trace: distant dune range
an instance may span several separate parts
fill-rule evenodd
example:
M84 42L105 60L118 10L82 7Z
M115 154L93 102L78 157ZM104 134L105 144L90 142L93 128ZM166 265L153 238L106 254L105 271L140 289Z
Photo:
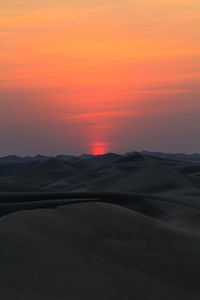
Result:
M80 157L66 156L62 155L55 157L47 157L39 155L34 158L28 157L23 158L12 156L0 158L0 191L3 192L62 192L78 192L99 191L122 192L160 193L160 192L185 194L189 191L194 194L199 192L200 178L200 163L196 162L178 161L151 156L135 152L124 156L111 153L100 156L96 156L84 155Z
M84 155L79 157L61 155L54 158L42 156L22 158L11 156L0 159L0 288L2 299L69 299L114 300L118 299L157 300L200 300L199 274L200 266L200 162L196 161L177 160L169 156L164 158L158 155L134 152L126 155L110 154L99 156Z

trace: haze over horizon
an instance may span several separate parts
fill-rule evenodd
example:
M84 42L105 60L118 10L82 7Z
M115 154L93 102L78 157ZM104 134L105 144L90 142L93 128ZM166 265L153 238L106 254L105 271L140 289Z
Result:
M122 153L135 150L139 151L143 150L169 152L200 153L199 129L200 125L200 37L199 33L200 23L200 0L147 0L141 1L126 0L122 1L116 0L59 1L45 0L38 1L8 0L0 2L0 139L1 143L0 156L11 154L24 155L34 155L39 153L47 155L92 153L97 154L112 152Z

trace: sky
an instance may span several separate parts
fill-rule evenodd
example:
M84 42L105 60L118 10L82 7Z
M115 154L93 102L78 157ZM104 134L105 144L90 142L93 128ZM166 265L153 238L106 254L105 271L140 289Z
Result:
M0 0L0 156L12 154L23 155L34 155L39 153L48 155L89 153L98 154L113 152L119 153L144 150L170 152L200 152L200 0L194 0L42 0Z

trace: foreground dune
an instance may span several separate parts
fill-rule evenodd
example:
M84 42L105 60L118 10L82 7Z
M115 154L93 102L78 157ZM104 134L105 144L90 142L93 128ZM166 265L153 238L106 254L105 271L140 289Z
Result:
M7 193L7 204L3 204L4 194L0 197L4 213L0 219L1 260L0 282L2 299L139 299L143 300L150 299L154 300L161 299L199 299L200 291L198 280L200 261L200 205L199 200L193 197L192 203L187 205L178 198L172 201L161 197L153 200L129 195L124 198L124 206L122 197L114 202L114 195L106 194L96 198L92 194L89 199L87 194L82 198L78 195L70 200L70 195L55 205L56 198L63 198L63 195L56 195L49 200L49 195L42 200L43 208L38 208L41 204L38 198L34 207L27 205L33 202L33 193L30 197L31 201L23 199L20 203L20 193L10 197ZM8 210L8 206L13 206L14 210Z

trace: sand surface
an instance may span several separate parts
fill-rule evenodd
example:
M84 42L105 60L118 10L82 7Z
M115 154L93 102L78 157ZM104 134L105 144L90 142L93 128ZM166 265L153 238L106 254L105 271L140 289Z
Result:
M31 161L9 162L0 166L0 290L2 299L8 300L65 299L73 300L80 299L105 299L167 300L200 300L200 287L199 283L200 261L200 164L188 162L166 160L134 153L126 157L117 156L112 154L106 156L87 159L52 159Z

